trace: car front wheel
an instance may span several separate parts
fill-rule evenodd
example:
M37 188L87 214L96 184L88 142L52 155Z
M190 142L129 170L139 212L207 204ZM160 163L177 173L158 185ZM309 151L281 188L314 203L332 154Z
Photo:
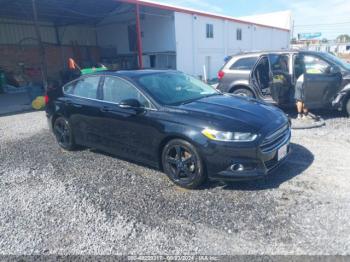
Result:
M252 97L253 99L254 95L250 90L249 90L245 88L239 88L235 90L231 93L234 95L248 97Z
M69 123L68 120L63 117L59 117L54 121L53 131L57 141L60 146L61 147L66 150L73 150L75 147L74 139L72 131Z
M184 140L180 139L175 139L168 142L164 148L162 154L162 162L163 170L172 181L176 184L182 187L192 189L196 188L202 184L206 180L206 176L202 162L201 158L196 149L192 144Z

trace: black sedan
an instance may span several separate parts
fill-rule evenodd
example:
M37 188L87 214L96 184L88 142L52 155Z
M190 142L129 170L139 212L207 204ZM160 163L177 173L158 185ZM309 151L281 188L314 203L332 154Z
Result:
M103 72L96 74L84 76L65 85L61 91L48 93L46 110L49 124L60 146L67 150L72 150L78 145L94 148L114 154L120 157L162 169L174 183L187 188L196 188L208 178L220 180L241 180L258 178L266 175L286 158L290 150L289 145L291 134L289 122L285 114L277 108L251 98L236 97L221 93L197 79L177 71L141 70L135 71Z

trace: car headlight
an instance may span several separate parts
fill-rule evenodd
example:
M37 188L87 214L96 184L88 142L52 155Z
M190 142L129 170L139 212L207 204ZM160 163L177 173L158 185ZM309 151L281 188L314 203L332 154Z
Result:
M242 142L249 142L253 141L257 138L257 134L246 132L226 132L207 128L203 130L202 129L202 134L206 137L212 140L219 141L223 141Z

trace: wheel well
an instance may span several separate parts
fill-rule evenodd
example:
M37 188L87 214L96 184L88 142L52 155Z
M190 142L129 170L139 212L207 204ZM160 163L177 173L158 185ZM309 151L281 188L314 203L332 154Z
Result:
M250 87L243 85L237 85L232 87L231 87L229 91L229 93L232 93L236 90L241 89L245 89L251 92L252 92L252 93L254 96L255 98L255 94L254 92Z

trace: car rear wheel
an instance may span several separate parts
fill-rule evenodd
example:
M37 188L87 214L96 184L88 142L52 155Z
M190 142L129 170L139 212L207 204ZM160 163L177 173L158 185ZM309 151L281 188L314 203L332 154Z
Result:
M239 88L235 90L231 93L238 96L251 97L253 98L254 96L253 92L245 88Z
M202 162L201 158L196 149L193 145L186 141L181 139L175 139L168 142L164 148L162 154L162 162L163 170L172 181L176 184L182 187L192 189L196 188L202 184L206 180L206 176Z
M72 131L70 126L68 120L63 117L59 117L55 120L53 128L54 134L59 145L61 147L66 150L73 150L75 147L74 139Z

